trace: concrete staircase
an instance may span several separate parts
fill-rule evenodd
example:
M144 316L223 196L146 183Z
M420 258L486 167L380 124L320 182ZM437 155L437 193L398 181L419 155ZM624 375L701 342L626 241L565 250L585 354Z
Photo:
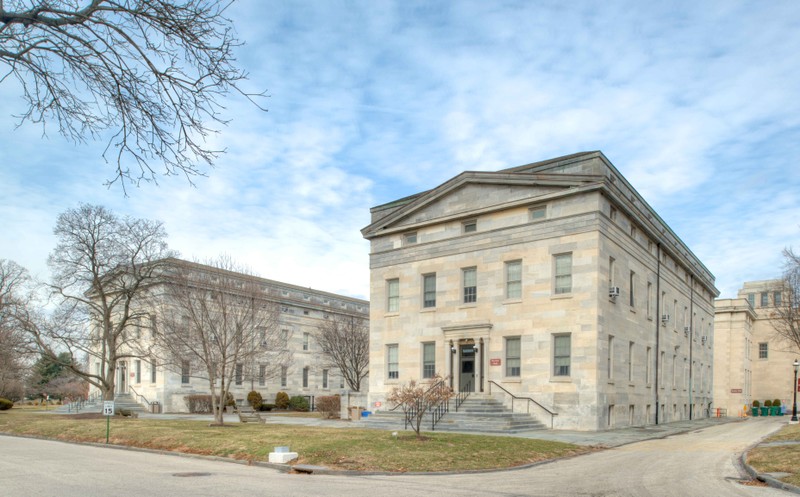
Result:
M103 401L103 399L84 402L78 410L74 404L70 406L66 404L59 407L55 412L63 414L92 413L102 413L103 409ZM129 394L117 394L114 399L115 403L115 412L119 412L120 409L126 409L140 414L149 412L147 407L140 404Z
M471 394L464 402L456 412L454 401L450 405L450 411L439 420L434 431L472 432L479 433L506 433L510 434L538 430L547 430L546 426L527 414L513 413L503 405L502 401L487 395ZM404 413L399 409L395 411L380 411L369 416L364 422L365 426L376 428L402 430L404 425ZM431 414L426 414L421 427L421 431L431 431Z

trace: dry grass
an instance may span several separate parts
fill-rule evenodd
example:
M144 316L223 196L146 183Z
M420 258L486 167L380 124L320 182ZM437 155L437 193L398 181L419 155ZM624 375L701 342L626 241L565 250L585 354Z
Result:
M113 444L265 462L274 446L287 446L301 455L297 463L320 465L334 469L399 472L456 471L506 468L589 452L594 449L556 442L512 438L439 433L428 433L426 440L420 441L406 431L396 438L386 431L360 429L344 429L268 424L230 424L223 427L209 427L207 421L136 419L115 417L111 419L110 442ZM77 419L71 416L15 411L0 412L0 432L38 436L60 440L104 443L106 434L106 419Z
M797 463L800 459L800 443L793 445L765 446L756 447L748 453L747 463L761 473L767 473L782 472L791 475L780 480L800 487L800 468ZM767 438L765 442L800 442L800 425L787 425L773 435Z

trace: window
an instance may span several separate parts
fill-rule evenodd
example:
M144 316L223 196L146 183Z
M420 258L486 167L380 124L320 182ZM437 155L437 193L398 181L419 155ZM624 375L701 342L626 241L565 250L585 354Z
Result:
M664 387L664 371L666 366L665 363L665 352L661 350L660 358L659 384L660 383L662 390Z
M309 367L304 367L302 371L302 387L304 388L308 388L309 382Z
M463 278L463 303L475 303L477 299L477 276L476 268L466 268L462 270Z
M462 224L462 229L463 233L469 233L476 232L477 230L477 221L475 220L469 220L471 221L467 221Z
M673 315L672 313L673 318L672 320L674 332L678 330L678 323L679 309L678 300L676 299L673 303Z
M609 380L613 380L613 370L614 366L613 362L614 350L614 337L609 335L608 340L608 346L607 369L607 376Z
M566 294L572 292L572 253L555 255L554 257L555 267L555 294Z
M515 337L511 338L506 338L506 376L511 377L519 377L521 373L520 361L521 357L520 353L521 351L521 341L520 337Z
M303 350L308 352L309 348L309 344L310 336L308 332L304 332L303 335Z
M284 349L288 347L289 335L289 331L288 329L284 329L282 330L281 331L281 340L282 346Z
M672 361L672 386L674 389L677 385L676 381L677 361L677 355L673 354Z
M637 229L635 226L631 226L630 229L630 233L631 237L635 240L637 239L638 233Z
M768 344L767 342L763 342L758 344L759 350L759 359L768 359Z
M399 312L399 279L393 279L387 280L387 312Z
M258 381L259 386L265 386L266 384L266 367L268 367L264 364L260 364L259 366Z
M781 294L780 292L774 292L773 295L773 305L777 307L782 305Z
M399 379L398 350L398 344L392 344L387 346L387 375L388 379Z
M768 305L768 292L761 292L760 297L760 306L763 307L767 307Z
M281 369L281 377L280 381L283 388L287 387L288 380L288 369L286 366L282 366Z
M267 346L267 331L265 327L258 327L259 339L261 346L263 347Z
M423 275L423 308L431 308L436 306L436 277L435 273L431 274Z
M407 245L416 244L417 242L417 233L415 232L409 232L411 233L407 233L403 234L403 245Z
M190 364L188 360L184 360L181 364L181 384L188 384L190 381Z
M652 304L653 290L653 286L651 282L647 282L647 296L646 313L648 318L652 318Z
M646 347L646 365L645 376L646 384L649 385L651 384L651 367L652 355L652 351L651 347Z
M518 261L505 262L506 282L506 298L511 299L521 299L521 261Z
M235 384L238 385L242 385L243 381L243 364L238 362L235 366Z
M616 221L617 217L617 209L613 207L611 207L610 210L610 218L612 221Z
M429 379L434 377L436 372L435 361L435 343L431 342L422 344L422 362L423 366L422 377L425 379Z
M747 299L751 307L755 308L755 294L751 293L750 293L748 294L747 295Z
M135 363L135 381L137 384L141 383L141 360L136 360Z
M553 362L554 366L553 373L554 376L570 376L571 356L571 335L558 335L554 337L554 351Z
M150 381L151 379L151 383L156 383L157 379L157 372L155 359L151 359L150 366L150 370L151 376Z
M634 367L633 369L634 355L634 342L629 342L628 359L628 381L633 382L633 375Z
M636 275L634 271L630 271L629 280L629 304L631 307L635 307L635 277Z
M615 258L611 257L609 257L609 265L608 284L609 288L614 287L615 285L615 274L614 276L615 270Z
M530 209L529 212L530 220L535 221L544 220L546 217L546 206L538 206Z
M322 388L324 389L328 389L329 387L329 370L327 369L323 369L322 372Z

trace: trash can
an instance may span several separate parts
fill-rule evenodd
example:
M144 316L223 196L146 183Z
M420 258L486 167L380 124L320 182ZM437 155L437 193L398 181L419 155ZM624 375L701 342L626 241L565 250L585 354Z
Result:
M156 414L160 414L162 411L160 403L157 401L155 401L150 404L151 409L151 413Z
M349 412L349 417L351 421L357 421L361 419L363 409L360 407L351 406L347 408Z

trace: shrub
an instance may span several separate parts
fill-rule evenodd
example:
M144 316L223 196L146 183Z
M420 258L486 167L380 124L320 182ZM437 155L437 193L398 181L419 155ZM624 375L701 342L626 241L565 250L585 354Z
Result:
M772 401L768 399L766 401L765 399L764 406L767 407L771 407L772 405Z
M333 396L325 396L317 397L316 404L316 409L321 412L323 417L327 419L336 418L340 418L340 395L335 395Z
M0 411L7 410L11 409L13 406L13 402L10 400L4 398L0 398Z
M756 408L760 407L760 402L758 400L754 400L752 403L752 405L755 409Z
M309 411L309 405L308 401L305 397L301 396L293 396L289 401L289 406L292 410L299 411Z
M286 409L289 405L290 398L286 392L280 392L276 393L275 402L275 406L279 409Z
M260 411L270 411L275 408L275 404L263 403L260 406Z
M201 395L189 395L184 397L184 400L190 413L211 413L212 411L211 395Z
M259 392L255 391L250 391L247 396L247 401L250 406L255 410L259 410L263 400L262 396Z
M783 404L782 403L780 399L774 399L772 403L772 406L775 407L779 407Z

